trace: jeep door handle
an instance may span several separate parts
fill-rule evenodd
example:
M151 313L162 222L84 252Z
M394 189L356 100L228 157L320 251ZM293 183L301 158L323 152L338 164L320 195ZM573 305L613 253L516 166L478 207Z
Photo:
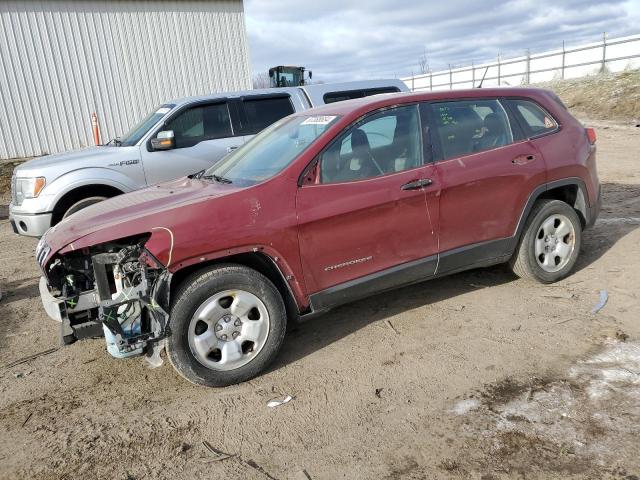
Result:
M523 165L533 161L536 159L535 155L531 154L527 155L520 155L516 157L511 162L515 165Z
M403 185L401 187L402 190L415 190L420 189L424 187L426 187L432 184L432 180L430 179L417 179L419 180L414 180Z
M236 146L229 146L227 147L227 151L228 153L233 151L237 149L238 148L237 144Z

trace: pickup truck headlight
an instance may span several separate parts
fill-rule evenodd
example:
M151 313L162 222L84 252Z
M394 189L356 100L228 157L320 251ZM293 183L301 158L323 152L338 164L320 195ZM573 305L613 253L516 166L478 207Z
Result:
M21 205L24 199L29 199L38 197L38 196L44 187L46 183L45 177L22 178L18 177L15 183L15 199L17 205Z

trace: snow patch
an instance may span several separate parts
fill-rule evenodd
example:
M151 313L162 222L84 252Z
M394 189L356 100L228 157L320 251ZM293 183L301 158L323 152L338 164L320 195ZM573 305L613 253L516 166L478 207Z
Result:
M464 399L466 400L461 400L457 402L451 410L454 414L459 415L463 415L474 409L478 408L480 405L480 401L475 399Z

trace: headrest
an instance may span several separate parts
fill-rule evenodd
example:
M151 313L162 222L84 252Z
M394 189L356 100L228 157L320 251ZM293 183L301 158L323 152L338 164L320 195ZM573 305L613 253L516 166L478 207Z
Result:
M358 148L365 148L370 149L368 138L366 134L363 130L359 129L355 129L352 133L351 138L351 143L352 151L354 151Z
M495 113L489 113L484 119L484 127L492 134L498 134L504 129L502 121L499 115Z

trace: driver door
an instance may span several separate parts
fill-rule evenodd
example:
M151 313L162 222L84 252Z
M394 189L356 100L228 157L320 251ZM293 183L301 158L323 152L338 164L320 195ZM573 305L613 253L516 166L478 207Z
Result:
M147 183L151 185L188 175L210 167L243 143L243 137L235 135L227 100L217 100L213 102L200 103L181 111L175 116L166 122L161 131L173 130L175 146L172 150L154 151L149 142L141 147L141 155Z
M437 263L438 233L438 184L432 163L424 163L420 116L416 104L375 112L344 132L319 155L316 178L310 182L306 180L297 193L299 243L306 286L311 295L314 309L321 309L381 290L433 275Z

